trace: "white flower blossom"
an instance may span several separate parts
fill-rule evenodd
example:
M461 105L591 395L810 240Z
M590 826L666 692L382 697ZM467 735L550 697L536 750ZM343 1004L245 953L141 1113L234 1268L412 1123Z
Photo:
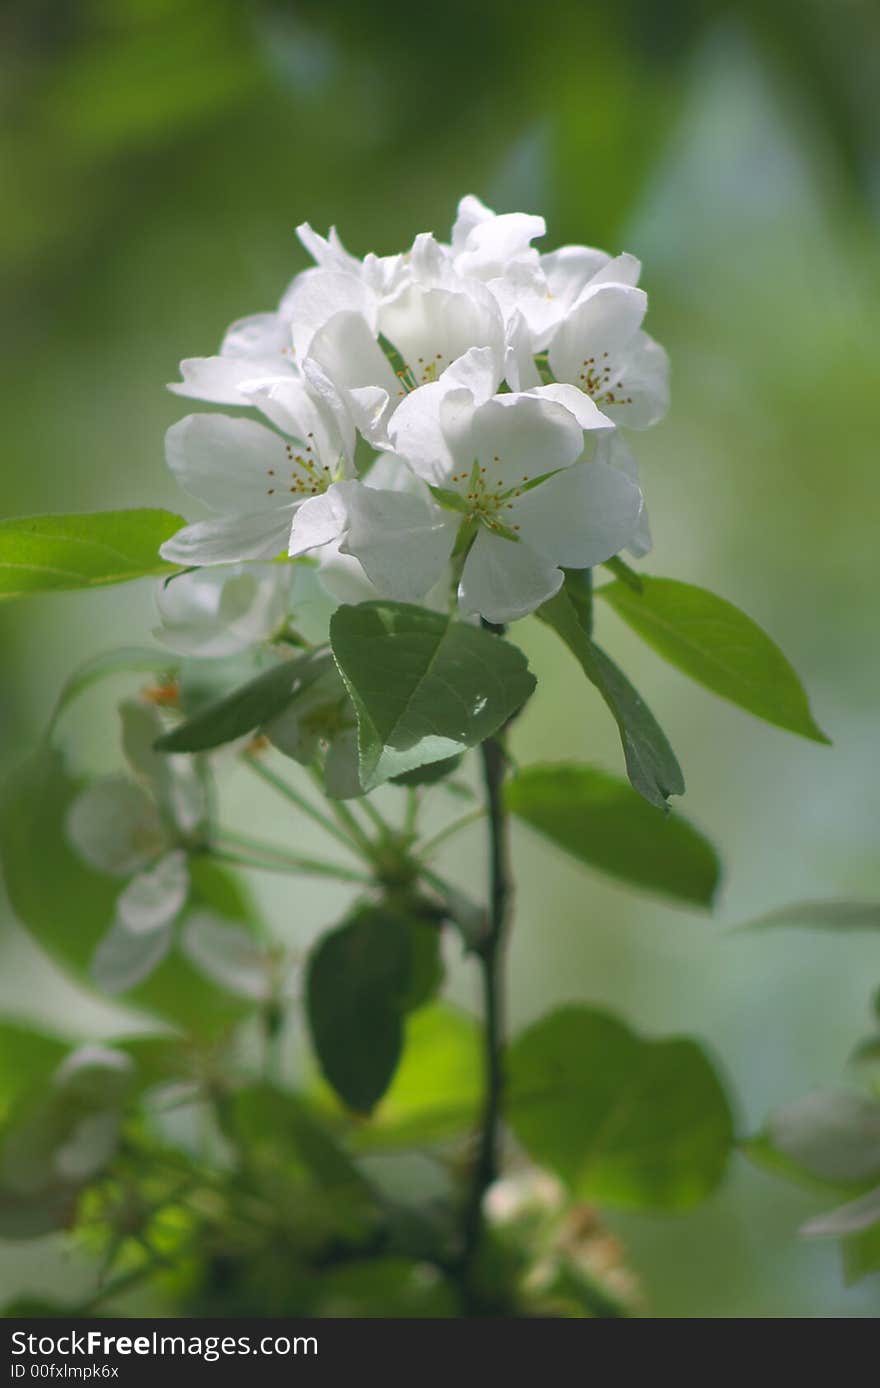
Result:
M615 427L647 428L668 406L668 363L662 348L642 330L646 302L636 258L573 245L543 252L544 218L522 213L497 214L471 195L461 200L448 244L424 232L400 255L355 257L332 229L326 240L305 223L297 233L316 264L295 277L274 314L257 315L230 328L217 357L184 361L177 391L216 404L252 405L269 423L212 414L190 416L168 431L168 462L184 487L217 514L187 527L163 546L163 556L179 564L251 566L286 552L292 558L315 552L325 589L342 601L378 596L447 607L454 555L462 610L500 623L526 614L558 590L565 568L588 568L627 548L637 556L648 552L650 536L636 465ZM224 654L271 635L283 580L267 575L246 588L247 568L233 568L224 579L194 575L163 591L161 637L176 648ZM383 456L376 462L355 458L355 432Z
M189 757L162 755L153 745L164 729L155 707L129 700L121 706L123 749L137 780L115 775L92 783L73 802L67 820L68 838L85 861L100 871L128 879L117 900L113 924L96 949L91 968L93 979L105 992L126 992L154 971L171 949L176 923L188 900L190 885L185 847L206 816L204 789L198 771Z
M527 614L555 593L563 581L562 567L586 568L607 559L634 538L644 508L640 488L623 470L593 458L588 439L613 427L592 402L567 385L553 385L495 395L491 359L476 350L439 382L412 393L396 412L390 428L396 450L429 485L435 498L453 514L469 520L477 530L463 567L458 596L465 611L478 613L492 622L506 622Z
M170 428L165 438L168 465L183 488L219 515L217 519L199 522L182 529L160 548L164 558L183 565L208 565L272 559L287 548L294 514L306 498L317 496L341 478L353 476L354 432L347 411L329 386L322 394L293 377L260 383L253 392L283 434L253 420L212 413L189 415Z
M208 568L182 574L159 585L155 597L161 624L153 632L157 639L179 654L209 658L222 658L237 654L276 635L282 627L288 614L292 574L289 568L283 565L254 563Z

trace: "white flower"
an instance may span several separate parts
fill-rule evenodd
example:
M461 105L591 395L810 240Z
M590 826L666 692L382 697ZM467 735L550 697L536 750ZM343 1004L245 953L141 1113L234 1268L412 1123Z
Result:
M303 504L295 518L290 545L291 557L327 547L327 565L340 555L355 559L372 590L360 596L383 596L406 602L424 602L429 594L434 601L444 580L449 584L449 560L460 518L444 512L434 501L426 484L412 474L401 460L385 455L372 466L365 483L348 481L334 485L326 493Z
M125 992L150 975L171 949L176 922L186 904L190 888L185 846L204 819L206 808L202 781L190 758L162 755L152 745L164 730L156 709L131 700L121 706L123 746L137 782L118 775L102 779L87 787L72 804L67 821L68 837L83 859L98 870L129 879L117 900L113 924L96 949L91 968L93 979L107 993Z
M640 430L648 427L662 418L668 406L668 359L662 347L640 329L648 303L643 290L627 284L594 281L564 316L550 337L547 361L556 380L573 384L589 396L602 411L619 424Z
M549 335L589 287L608 281L636 286L640 272L640 262L626 253L614 258L594 248L575 245L564 246L552 252L539 253L530 242L545 235L544 218L525 214L496 214L471 194L461 200L451 239L451 263L458 274L484 281L500 304L508 327L518 315L527 329L532 353L545 349Z
M329 542L318 550L319 566L317 576L321 586L337 603L356 604L389 596L388 592L371 580L359 559L349 550L350 530L339 540ZM404 492L421 498L433 525L454 528L454 522L442 516L431 504L430 494L424 484L393 454L385 453L375 460L364 479L365 487L382 491ZM452 589L452 566L447 562L434 583L419 599L422 605L440 611L449 611ZM451 529L443 540L444 552L452 539Z
M300 371L295 362L289 317L283 306L277 312L256 314L233 323L228 330L216 356L183 360L180 365L183 382L171 383L168 388L176 394L216 404L247 405L252 402L243 388L249 383L279 377L300 378Z
M287 548L294 514L306 498L317 496L353 470L354 430L347 412L329 383L314 372L310 386L292 377L256 384L253 396L285 432L283 436L259 422L217 414L189 415L170 428L166 436L167 463L181 485L220 517L185 527L160 548L164 558L183 565L207 565L273 558Z
M206 658L220 658L234 655L275 636L283 625L288 613L292 572L287 566L275 564L239 564L187 572L159 585L155 596L161 625L153 631L156 638L178 653Z
M496 384L489 355L475 350L438 382L410 394L392 419L391 432L395 449L430 486L434 496L453 514L472 523L476 533L464 563L458 595L463 609L496 622L509 622L532 611L556 592L563 581L562 567L585 568L603 561L634 539L644 507L639 486L621 469L593 459L585 438L612 427L594 404L570 386L553 385L522 392L493 394ZM389 564L395 537L387 536Z
M501 375L506 351L504 325L497 303L481 284L454 283L429 287L415 282L405 285L395 296L377 305L370 319L356 311L336 312L310 339L309 357L343 393L359 430L374 447L382 449L388 446L388 424L396 408L412 389L437 380L445 370L475 346L490 350ZM388 344L394 355L394 365L382 343Z

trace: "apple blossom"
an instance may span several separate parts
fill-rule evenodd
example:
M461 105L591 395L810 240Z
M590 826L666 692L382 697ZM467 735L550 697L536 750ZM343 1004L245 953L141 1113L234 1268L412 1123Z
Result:
M157 639L178 653L206 658L221 658L236 654L276 635L283 626L288 613L292 575L288 568L272 564L238 564L183 573L160 585L155 595L161 624L153 632Z
M594 459L586 440L613 427L599 410L570 386L552 385L522 392L494 393L492 366L486 354L475 350L441 381L412 393L393 416L391 431L395 448L427 483L439 504L471 524L474 534L462 570L458 594L463 608L500 624L525 615L555 594L563 580L562 567L587 568L611 556L635 537L644 507L640 489L624 470Z
M294 378L262 382L253 393L284 435L256 421L219 414L189 415L170 428L165 438L168 465L182 486L220 516L216 519L198 522L180 531L160 549L164 558L185 565L206 565L273 558L286 548L295 511L307 497L317 496L339 479L353 474L354 433L345 407L328 386L321 392Z
M93 782L72 802L67 821L67 835L79 855L93 868L128 880L117 900L112 926L99 944L92 961L92 978L109 993L124 992L148 976L171 950L176 922L186 903L190 891L186 849L197 836L206 813L204 788L197 768L189 757L165 756L153 748L164 728L155 707L129 700L120 707L123 748L136 779L114 776Z

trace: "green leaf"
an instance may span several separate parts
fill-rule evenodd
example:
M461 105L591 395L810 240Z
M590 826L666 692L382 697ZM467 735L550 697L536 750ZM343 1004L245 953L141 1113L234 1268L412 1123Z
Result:
M22 1094L38 1090L57 1067L70 1049L69 1043L32 1028L24 1023L3 1022L0 1026L0 1125L4 1121L8 1112Z
M461 763L462 756L458 755L418 767L392 778L392 784L408 787L415 787L426 785L435 784L454 773Z
M274 666L218 700L201 709L192 717L157 740L155 746L159 751L180 753L207 750L246 735L284 710L326 670L330 656L325 652L308 652Z
M62 754L47 744L10 776L0 797L0 855L7 892L16 917L47 953L82 985L93 988L89 970L98 943L110 927L122 882L88 868L70 847L66 831L67 812L82 787L66 771ZM221 1034L247 1010L242 1000L216 988L175 952L146 982L125 996L127 1001L149 1009L198 1037L210 1038ZM191 906L204 905L238 921L252 921L253 911L234 879L226 871L202 858L190 860Z
M578 859L619 879L690 904L710 906L719 882L720 864L714 847L682 817L665 815L634 792L625 781L589 766L534 766L518 772L505 786L506 801L510 811Z
M454 1318L462 1312L452 1285L430 1264L400 1257L387 1257L348 1263L317 1275L313 1283L314 1301L310 1313L324 1318Z
M571 1006L556 1011L530 1027L513 1042L508 1059L508 1117L515 1134L536 1162L553 1169L576 1196L633 1209L679 1210L691 1206L711 1192L721 1181L733 1141L733 1118L722 1084L702 1049L691 1039L681 1038L654 1041L641 1038L613 1016L584 1007Z
M589 639L579 620L577 611L564 589L538 610L536 615L556 630L581 665L588 679L594 684L618 724L629 778L635 790L652 804L665 809L670 795L682 795L685 788L682 772L667 739L648 708L626 677L602 650Z
M427 763L445 760L491 736L520 708L536 686L524 656L515 646L484 630L414 605L371 601L357 606L341 606L330 621L332 650L356 709L359 728L360 780L366 790Z
M256 1084L238 1092L233 1101L235 1128L249 1147L256 1150L262 1160L282 1164L296 1159L322 1188L337 1194L343 1192L356 1193L361 1199L369 1194L369 1184L323 1123L320 1115L302 1097L266 1084Z
M17 517L0 521L0 598L10 598L36 592L67 590L109 585L146 576L172 573L176 567L159 558L159 546L185 524L183 518L166 510L148 509L61 515Z
M779 909L747 923L741 929L786 926L840 930L880 928L880 902L866 900L820 900L797 903Z
M842 1241L844 1276L847 1286L852 1285L869 1275L880 1271L880 1219L858 1233L846 1236Z
M435 1004L411 1014L406 1020L404 1052L392 1083L368 1121L357 1125L350 1141L359 1151L378 1151L417 1147L446 1140L474 1128L481 1104L482 1064L479 1028L472 1017L445 1004Z
M403 1011L412 980L411 936L403 919L378 907L364 907L343 925L320 939L310 955L306 980L306 1004L312 1040L323 1073L344 1102L356 1112L369 1113L390 1084L400 1056L403 1037Z
M641 593L619 580L596 591L642 638L672 664L709 689L768 722L823 744L830 741L813 720L806 694L792 666L766 633L734 605L699 587L673 580L642 576Z

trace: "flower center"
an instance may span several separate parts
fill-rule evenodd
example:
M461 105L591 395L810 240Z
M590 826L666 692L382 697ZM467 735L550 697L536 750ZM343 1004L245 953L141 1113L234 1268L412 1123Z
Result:
M618 371L608 361L608 353L604 351L599 359L594 356L584 359L578 379L578 383L583 392L590 396L596 405L623 405L632 403L631 397L620 394L625 389L623 379L615 379Z
M503 477L498 475L502 459L495 454L490 465L482 464L476 459L469 474L465 471L452 475L451 479L464 503L463 509L469 518L483 525L490 530L514 539L520 528L519 524L511 524L509 513L515 509L515 502L522 494L524 486L531 480L528 474L523 475L521 485L506 486Z
M285 463L280 469L273 467L267 468L267 475L270 481L266 494L272 496L281 491L286 491L294 496L307 497L324 493L331 484L339 478L341 471L341 459L335 468L319 462L315 454L314 435L309 433L304 444L300 444L296 441L284 441Z

